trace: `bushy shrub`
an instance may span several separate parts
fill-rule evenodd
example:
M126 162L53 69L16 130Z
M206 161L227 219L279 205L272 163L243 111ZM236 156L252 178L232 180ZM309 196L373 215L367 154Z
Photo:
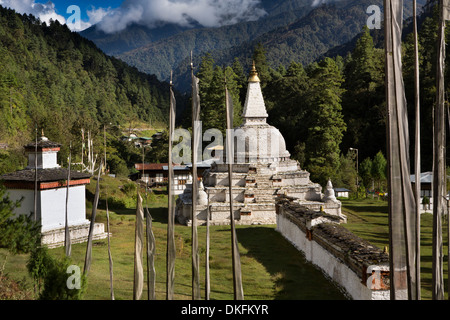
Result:
M136 198L134 197L119 198L113 197L108 197L108 205L109 209L121 209L134 208L136 204Z
M131 196L135 195L136 191L136 184L131 182L123 185L122 190L126 195Z
M81 300L87 286L86 277L81 271L79 267L73 264L70 258L66 257L59 259L52 257L49 253L47 247L39 247L31 253L30 257L27 264L27 268L30 274L33 278L38 286L39 300Z

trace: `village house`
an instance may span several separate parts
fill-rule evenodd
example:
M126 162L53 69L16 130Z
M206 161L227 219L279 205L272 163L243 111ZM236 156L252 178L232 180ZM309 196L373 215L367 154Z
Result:
M168 163L139 163L135 164L135 168L138 172L130 176L131 180L136 181L140 180L145 183L150 187L166 185L168 181ZM173 166L174 172L174 193L177 195L183 193L188 183L192 183L192 164L182 165L175 165ZM203 172L211 167L208 163L198 164L198 179L201 179Z

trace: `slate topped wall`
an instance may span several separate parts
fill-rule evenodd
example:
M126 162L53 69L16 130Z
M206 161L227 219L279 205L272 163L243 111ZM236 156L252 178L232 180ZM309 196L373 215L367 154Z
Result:
M300 250L304 252L307 259L321 268L337 283L346 290L353 299L386 299L389 295L389 255L381 249L354 234L343 226L340 217L329 215L324 212L311 210L297 202L292 198L282 196L277 199L276 207L277 217L277 230L281 233Z

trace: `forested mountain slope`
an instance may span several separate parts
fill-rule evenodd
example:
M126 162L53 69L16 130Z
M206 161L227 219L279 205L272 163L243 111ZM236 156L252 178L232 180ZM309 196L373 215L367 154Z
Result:
M155 26L151 27L145 25L134 23L130 25L122 31L111 33L103 31L97 24L81 32L82 36L95 42L99 48L109 55L118 55L133 50L187 31L192 31L201 33L196 38L201 37L204 31L215 32L213 29L220 29L222 28L207 28L192 20L190 26L182 26L176 23L170 23L162 21L155 23ZM313 0L260 0L260 7L266 12L266 16L260 21L241 21L237 27L230 27L226 25L219 32L227 34L233 33L233 37L239 37L244 41L248 40L248 36L254 37L262 31L264 32L277 27L280 23L285 24L291 22L292 17L295 19L306 14L312 7ZM273 20L271 18L294 11L297 11L294 16L284 16L284 22L277 18ZM217 43L214 45L223 46L224 44ZM238 34L243 30L245 34ZM208 44L209 48L215 44Z
M117 59L107 56L90 41L71 31L64 25L54 22L49 25L43 24L31 15L21 15L0 6L0 143L7 144L9 152L21 152L21 147L34 138L36 128L44 130L45 135L64 145L63 156L67 156L70 142L77 147L81 140L81 128L96 132L105 125L114 126L127 125L131 119L161 124L166 122L169 99L169 84L160 82L155 76L145 74ZM10 154L1 153L2 159L12 158Z
M167 38L164 38L149 44L115 56L131 65L135 66L141 71L154 74L160 79L168 79L171 70L183 65L189 57L191 52L197 57L203 55L208 52L221 52L248 42L269 31L279 26L283 26L288 22L296 21L297 18L304 15L304 10L297 10L284 13L257 21L241 23L230 26L226 26L218 28L202 28L189 30Z

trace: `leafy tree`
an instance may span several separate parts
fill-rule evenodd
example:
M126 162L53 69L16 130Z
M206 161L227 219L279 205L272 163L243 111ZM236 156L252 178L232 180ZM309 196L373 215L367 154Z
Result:
M225 94L225 81L233 101L234 113L234 126L238 126L241 122L242 105L240 101L242 79L235 73L235 69L239 71L239 66L237 62L234 63L234 67L223 67L215 66L213 60L209 54L203 57L198 76L200 83L200 105L201 111L200 115L204 131L209 129L216 128L225 133L226 125Z
M211 53L208 53L202 57L201 62L197 76L200 80L201 87L204 92L208 90L211 83L213 79L214 73L214 60L212 57Z
M382 186L382 182L386 181L387 163L386 159L381 151L379 151L375 156L372 163L372 168L371 173L372 177L378 185L378 187L381 191Z
M344 187L349 189L353 192L357 191L356 183L357 181L357 175L354 156L353 158L351 154L347 154L345 157L342 153L339 160L339 166L334 175L330 177L333 183L333 186L338 187Z
M239 101L243 102L244 101L245 101L247 90L247 77L246 72L245 72L243 67L238 58L235 58L233 63L231 67L235 75L236 83L237 81L237 86L240 88L239 93Z
M6 188L0 183L0 248L3 248L7 249L7 254L3 263L0 269L0 276L3 272L3 269L7 261L9 254L21 254L33 252L41 246L41 233L39 224L32 220L31 216L20 215L16 217L14 215L14 209L20 206L21 200L12 202L6 192Z
M236 74L233 67L226 67L224 71L225 75L226 83L227 88L231 96L233 105L234 117L234 121L233 126L236 127L241 125L242 121L242 117L241 117L243 109L240 98L240 94L242 87L242 80L240 76Z
M201 104L201 117L203 125L203 129L206 130L216 128L224 132L226 128L225 96L225 76L222 68L217 66L214 69L213 76L208 88L201 90L203 98Z
M164 130L160 139L153 141L152 144L151 148L148 154L147 159L149 162L156 163L168 163L168 158L169 138L169 134L168 130Z
M28 253L40 244L41 237L39 224L33 221L32 216L20 215L16 217L14 214L14 209L20 207L21 201L11 201L4 186L0 184L0 247L5 248L12 254L17 254Z
M373 180L372 175L372 160L369 158L367 158L363 160L359 166L359 174L362 180L363 185L367 188L371 188Z

